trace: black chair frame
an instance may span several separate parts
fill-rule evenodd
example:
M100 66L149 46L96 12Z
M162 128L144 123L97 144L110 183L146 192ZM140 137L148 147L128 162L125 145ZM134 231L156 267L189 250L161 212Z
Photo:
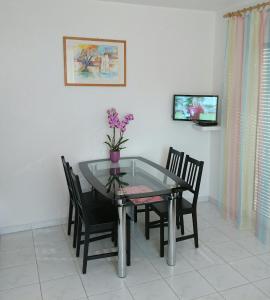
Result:
M82 273L85 274L87 269L87 261L97 259L116 256L118 255L118 251L113 251L111 252L93 255L88 255L89 245L90 242L93 242L107 238L111 238L117 246L117 216L116 207L112 205L110 210L113 215L112 209L115 209L115 217L108 221L108 222L96 224L90 224L86 212L89 208L85 207L81 197L81 190L80 186L79 177L72 172L72 168L71 167L69 172L73 188L73 196L76 202L78 214L77 234L76 249L76 256L79 257L80 255L80 247L82 244L84 245ZM131 265L130 252L130 220L127 216L127 265ZM101 235L90 238L92 234L101 234ZM84 225L84 233L82 230L82 225ZM95 192L93 192L93 197L95 197ZM84 239L81 237L84 236Z
M204 162L196 160L187 155L185 161L182 177L190 186L189 192L193 193L193 199L191 203L182 197L182 193L179 193L177 197L177 226L180 221L181 229L181 237L177 237L176 242L194 238L194 244L197 249L199 247L198 238L197 211L197 203L199 192L203 168ZM168 209L167 205L169 200L156 204L150 204L150 208L146 210L145 219L145 235L146 239L150 239L150 228L160 228L160 256L163 257L164 255L164 247L169 242L164 240L164 229L168 224ZM183 215L192 214L193 228L193 234L184 235L184 219ZM159 220L150 222L150 210L154 212L159 216Z
M71 233L71 229L73 224L74 226L73 245L74 249L76 246L76 239L77 227L76 229L77 224L76 220L77 218L76 205L74 197L73 199L72 185L70 181L69 170L70 167L68 161L67 163L64 156L61 156L61 158L64 170L66 180L68 188L69 194L69 203L68 222L68 228L67 232L69 236ZM75 213L73 212L75 209Z

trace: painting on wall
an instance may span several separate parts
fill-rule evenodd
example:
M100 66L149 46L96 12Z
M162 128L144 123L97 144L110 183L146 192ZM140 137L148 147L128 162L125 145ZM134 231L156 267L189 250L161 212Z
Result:
M64 49L64 78L66 86L126 86L126 41L120 40L99 39L93 38L67 37L63 37Z

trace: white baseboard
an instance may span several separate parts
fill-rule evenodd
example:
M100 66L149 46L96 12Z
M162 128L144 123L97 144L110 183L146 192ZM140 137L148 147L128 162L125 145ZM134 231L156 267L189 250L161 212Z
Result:
M5 234L12 233L29 230L35 229L48 227L53 226L61 225L67 223L67 218L58 218L60 219L51 220L40 222L30 224L16 225L12 226L8 226L0 227L0 235Z

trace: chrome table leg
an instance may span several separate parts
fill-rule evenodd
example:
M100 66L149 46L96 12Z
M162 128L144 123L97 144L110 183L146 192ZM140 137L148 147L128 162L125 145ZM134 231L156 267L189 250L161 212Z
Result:
M168 245L167 264L170 266L174 266L176 263L176 194L171 194L171 200L169 200L168 207Z
M118 275L121 279L122 278L126 277L126 206L124 205L122 200L119 200L118 205Z

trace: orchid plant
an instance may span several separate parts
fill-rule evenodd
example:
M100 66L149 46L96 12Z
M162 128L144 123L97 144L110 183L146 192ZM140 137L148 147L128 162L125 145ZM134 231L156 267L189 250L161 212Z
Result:
M129 140L124 138L124 134L126 130L126 128L130 121L134 120L134 118L133 114L126 114L122 120L120 120L119 115L116 110L116 109L112 108L108 110L107 109L108 121L109 127L113 129L113 133L111 137L108 133L107 136L108 141L105 141L105 145L106 143L111 151L119 151L126 148L126 147L122 146ZM119 131L118 135L117 133L117 128Z

